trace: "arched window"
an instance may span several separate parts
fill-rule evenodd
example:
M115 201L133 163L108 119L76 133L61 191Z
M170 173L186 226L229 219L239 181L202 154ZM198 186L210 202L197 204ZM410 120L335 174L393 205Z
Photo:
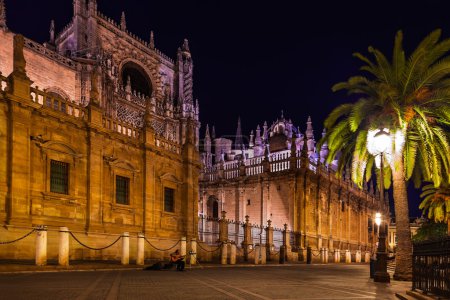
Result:
M209 217L218 218L219 218L219 203L218 199L214 196L210 196L208 199L207 206L207 214Z
M128 62L123 65L121 73L122 82L123 86L127 86L128 78L130 78L131 89L144 95L150 97L152 94L152 86L151 82L143 68L137 64L133 62Z
M218 201L214 201L213 204L213 218L218 218L219 216L218 212L219 210L218 205Z

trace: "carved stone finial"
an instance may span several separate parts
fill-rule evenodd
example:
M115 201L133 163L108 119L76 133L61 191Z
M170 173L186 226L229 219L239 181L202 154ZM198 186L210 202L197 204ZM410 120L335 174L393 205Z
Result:
M268 221L267 219L268 226L266 227L271 227L272 220L271 222L270 218Z
M121 18L120 26L121 30L125 31L126 29L126 20L125 13L126 12L122 11Z
M90 105L92 105L99 106L100 104L99 100L98 83L98 70L96 66L94 66L94 67L91 74L91 81L90 100Z
M154 33L152 30L150 33L150 40L149 47L152 49L156 48L155 47L154 37Z
M185 38L183 43L182 48L183 52L190 52L188 39Z
M6 20L6 10L4 2L4 0L0 0L0 28L7 29Z
M55 40L55 24L54 20L51 20L50 29L49 28L50 37L49 42L52 44L54 44Z
M14 36L14 48L13 59L14 57L13 66L13 72L15 76L26 77L27 79L26 70L26 63L23 52L24 44L24 38L22 35L18 34Z

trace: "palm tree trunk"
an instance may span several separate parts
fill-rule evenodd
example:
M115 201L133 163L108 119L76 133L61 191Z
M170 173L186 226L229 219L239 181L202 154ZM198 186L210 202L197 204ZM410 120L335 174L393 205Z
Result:
M404 166L402 156L395 161L395 166L393 169L393 190L397 236L396 265L394 276L394 279L399 280L412 280L412 250L411 233L409 219L409 212L408 201L405 177L404 176Z

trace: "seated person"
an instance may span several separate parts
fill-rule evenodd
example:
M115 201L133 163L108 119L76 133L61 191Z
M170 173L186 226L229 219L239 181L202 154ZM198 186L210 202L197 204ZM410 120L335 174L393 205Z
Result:
M185 266L185 260L184 262L185 256L180 255L178 248L174 253L170 254L170 259L171 263L177 264L177 270L179 271L183 271Z

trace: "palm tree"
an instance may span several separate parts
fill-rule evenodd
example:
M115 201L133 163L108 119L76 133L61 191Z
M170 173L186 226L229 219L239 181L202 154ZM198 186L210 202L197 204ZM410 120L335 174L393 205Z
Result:
M357 102L340 105L331 112L324 123L327 133L318 145L320 147L326 140L330 149L326 162L330 162L341 152L337 173L339 177L348 165L352 168L352 180L361 187L364 181L369 181L373 171L374 163L379 163L376 158L367 151L367 136L378 129L386 129L392 137L393 143L388 155L384 155L384 187L388 189L392 181L398 241L394 279L410 280L412 276L412 248L409 224L409 211L406 184L411 178L418 186L424 180L432 181L435 186L439 186L443 180L447 183L450 163L448 130L450 123L450 58L446 56L450 49L450 39L440 41L441 31L437 30L427 36L407 59L402 45L403 35L400 30L395 37L392 61L388 60L380 51L372 47L367 48L373 57L373 61L360 53L353 54L364 63L360 70L368 74L351 77L347 81L333 85L333 91L345 90L353 97L357 97Z
M450 184L442 183L440 187L435 187L433 183L429 183L422 188L422 194L420 195L423 200L420 205L419 208L423 210L424 212L428 211L428 218L432 219L436 222L447 222L447 232L450 236Z

